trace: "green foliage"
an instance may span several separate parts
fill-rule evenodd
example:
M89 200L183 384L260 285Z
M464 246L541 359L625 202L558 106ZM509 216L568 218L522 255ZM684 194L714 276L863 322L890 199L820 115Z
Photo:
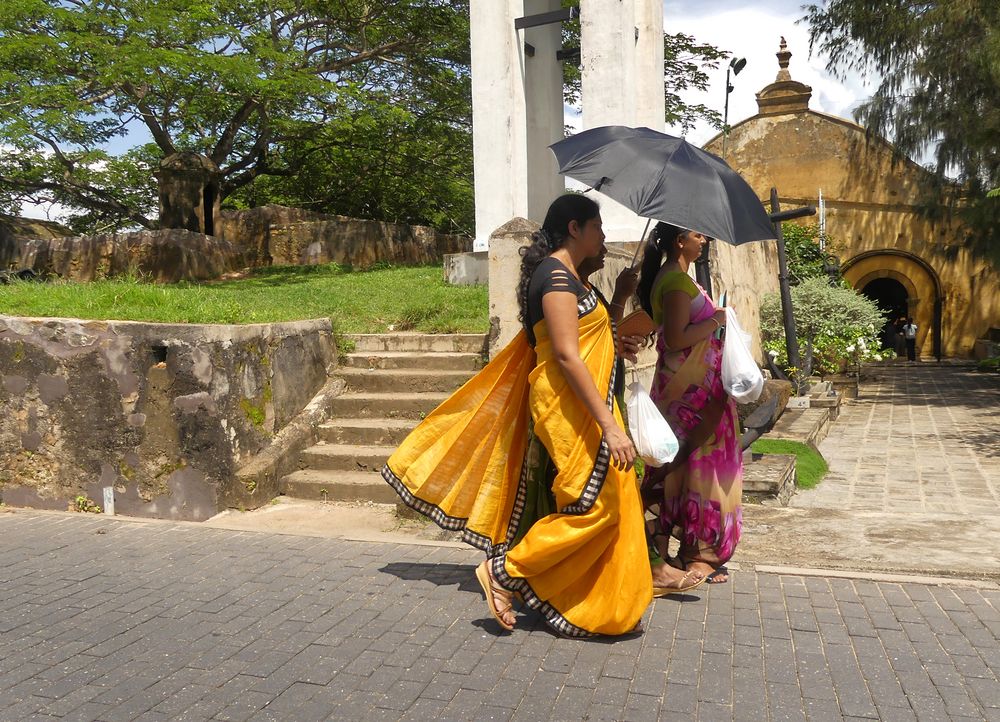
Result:
M829 278L825 268L827 261L827 250L821 249L819 243L820 233L818 224L804 225L785 221L782 225L782 232L786 253L791 284L795 285L809 278ZM829 239L826 239L828 249L831 248Z
M990 358L982 359L977 362L977 369L980 371L1000 373L1000 357L992 357Z
M826 278L807 278L791 289L792 305L800 350L811 357L813 371L824 374L841 372L848 367L856 367L866 361L881 360L882 356L878 337L884 318L876 304L847 286L830 286ZM776 358L776 363L784 369L788 365L781 312L780 298L778 294L768 294L761 304L761 327L763 347ZM798 370L788 369L794 377Z
M814 488L821 481L828 471L828 464L820 454L808 445L801 442L763 438L754 442L751 447L752 452L767 454L794 454L796 458L796 487L806 489Z
M72 510L84 513L101 513L102 511L101 507L84 495L79 495L75 497L72 507Z
M707 43L699 43L694 37L681 33L664 33L665 120L667 125L681 124L683 134L687 133L697 120L704 119L717 129L722 130L722 117L718 111L703 104L689 104L682 100L681 95L691 89L706 91L709 83L708 71L718 69L720 61L727 59L730 54ZM581 70L578 64L566 61L563 65L564 74L564 101L570 105L578 105L581 97ZM579 19L562 23L563 48L580 47L580 24ZM580 0L562 0L563 7L578 6Z
M994 259L1000 258L1000 203L986 198L987 191L1000 185L1000 160L997 152L1000 135L1000 4L993 0L932 0L925 2L873 2L869 0L829 0L806 8L812 46L829 55L829 68L842 74L851 69L879 79L875 94L856 111L856 116L872 132L891 138L900 153L913 157L932 147L935 153L937 185L929 199L943 191L973 232L972 247L992 252ZM940 201L927 201L931 216L942 213ZM944 174L958 172L959 185L948 183Z
M401 152L416 173L415 186L431 177L428 166L445 180L424 190L431 194L468 181L468 168L435 156L425 162L423 143L444 143L469 134L468 0L374 0L342 2L195 0L6 0L0 9L0 171L0 203L14 209L24 200L59 202L79 211L76 227L155 226L156 197L148 171L162 158L181 149L204 154L221 169L223 199L263 177L292 177L311 163L319 165L307 182L340 176L346 185L370 176L368 184L404 184L411 173L389 176L401 166L397 157L386 172L377 165ZM144 125L153 143L116 159L106 149L136 124ZM377 153L371 141L382 137ZM365 157L361 162L345 148ZM361 150L351 147L359 137Z
M378 333L405 328L426 332L487 332L488 292L486 286L451 286L443 280L440 266L397 268L360 272L330 264L319 266L272 267L255 272L247 278L222 282L157 285L137 276L87 283L63 281L41 284L22 281L0 286L0 308L10 315L127 320L174 323L262 323L327 317L333 319L338 333Z

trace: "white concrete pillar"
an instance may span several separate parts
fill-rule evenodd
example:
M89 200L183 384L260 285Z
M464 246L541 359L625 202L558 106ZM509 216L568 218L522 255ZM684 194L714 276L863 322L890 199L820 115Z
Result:
M514 25L515 18L560 9L559 0L472 0L470 8L473 112L473 135L476 230L475 250L486 250L490 233L514 217L524 217L540 223L551 200L562 191L563 185L548 145L561 138L563 125L561 68L554 54L561 44L559 23L516 31ZM534 48L533 55L524 51L526 42Z
M645 126L661 132L664 128L663 30L662 2L658 0L581 0L581 78L582 122L584 129L608 125ZM606 196L600 195L604 230L610 242L639 241L646 221Z

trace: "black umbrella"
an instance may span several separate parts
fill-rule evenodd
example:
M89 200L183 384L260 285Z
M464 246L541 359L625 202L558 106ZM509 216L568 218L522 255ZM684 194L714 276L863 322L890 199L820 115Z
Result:
M640 216L663 221L735 244L775 238L775 231L761 202L746 181L720 158L675 137L646 128L631 128L623 126L603 126L584 131L551 145L559 165L560 173L590 186L622 204Z

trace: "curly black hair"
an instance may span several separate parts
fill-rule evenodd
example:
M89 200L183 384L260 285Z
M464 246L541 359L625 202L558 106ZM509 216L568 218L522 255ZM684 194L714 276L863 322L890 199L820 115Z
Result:
M567 193L554 200L550 205L540 230L532 234L532 244L520 249L522 259L520 276L517 293L519 308L519 319L530 337L531 330L528 326L528 292L532 274L543 259L563 246L568 236L568 227L570 222L575 220L581 226L599 215L601 209L593 199L578 193Z

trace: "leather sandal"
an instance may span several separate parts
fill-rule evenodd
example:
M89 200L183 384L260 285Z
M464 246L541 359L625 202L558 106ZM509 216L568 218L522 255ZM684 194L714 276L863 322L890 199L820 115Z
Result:
M684 593L693 589L706 582L707 577L694 570L687 572L679 579L666 586L659 587L654 585L653 590L653 596L658 598L674 594Z
M488 568L489 563L487 559L476 567L476 577L484 592L487 604L492 615L503 629L511 632L515 626L504 621L504 615L513 614L512 593L497 584ZM497 597L504 601L499 607L496 602Z

